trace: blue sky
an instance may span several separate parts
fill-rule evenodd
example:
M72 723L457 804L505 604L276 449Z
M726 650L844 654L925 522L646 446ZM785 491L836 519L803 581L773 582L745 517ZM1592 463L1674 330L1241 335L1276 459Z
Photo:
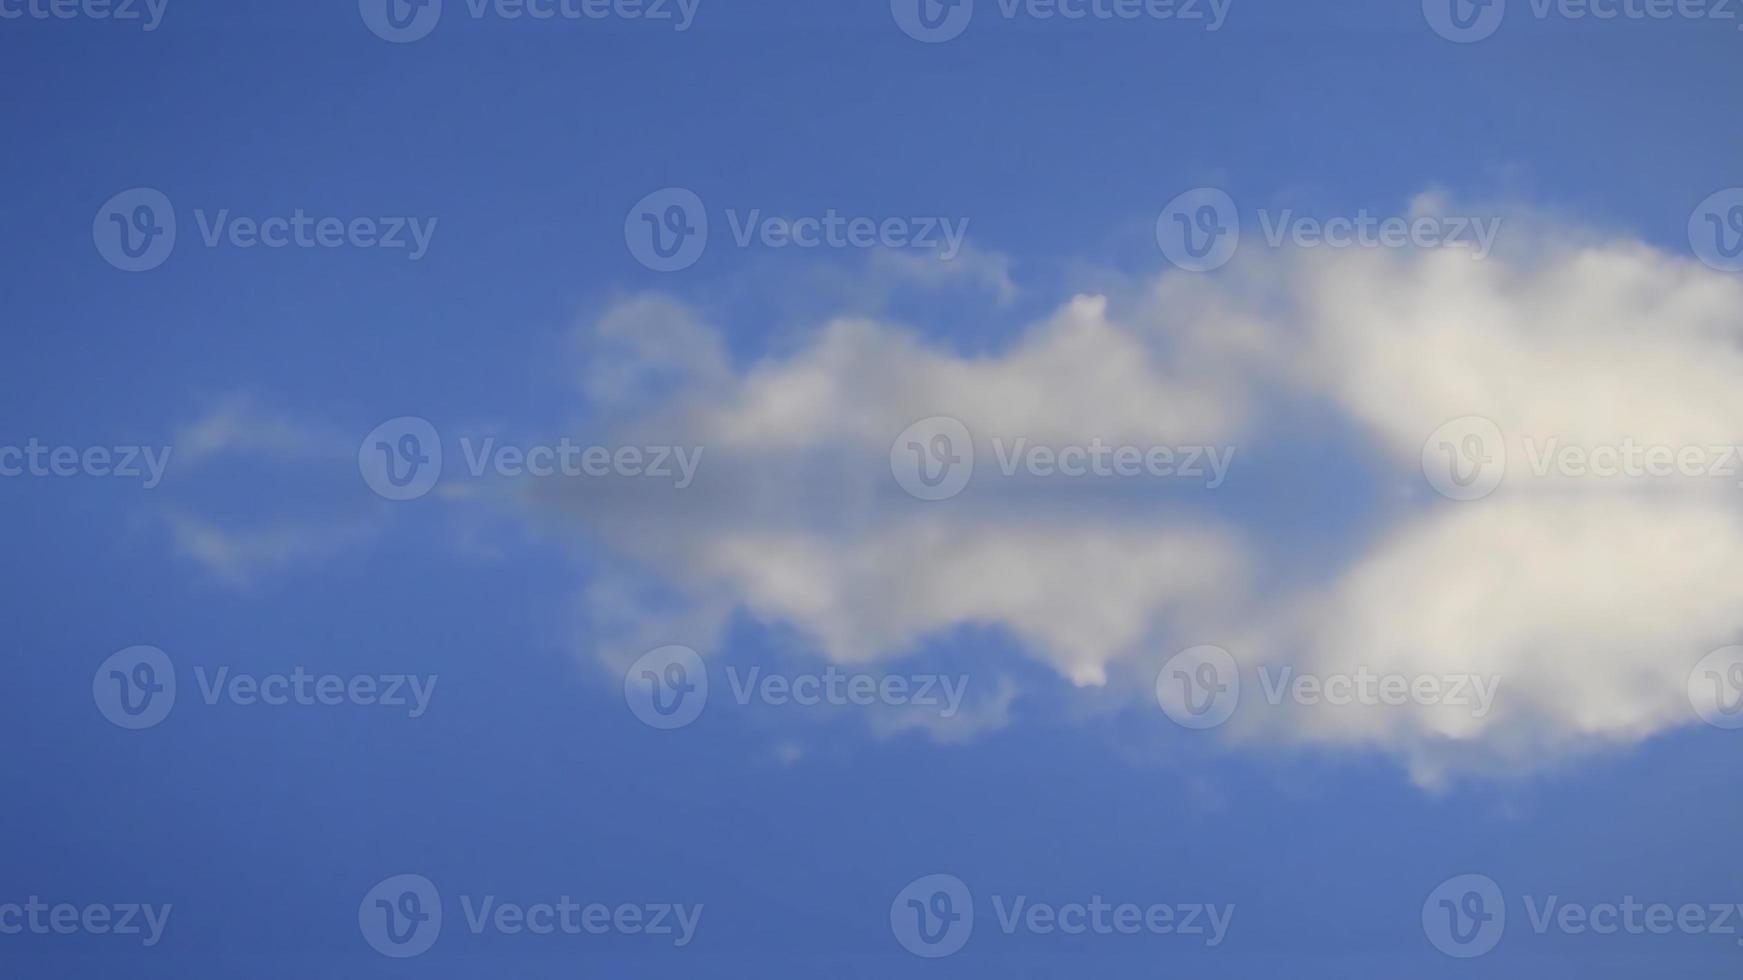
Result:
M10 682L0 688L15 747L0 760L0 960L17 976L268 977L1080 975L1734 976L1743 946L1720 929L1609 935L1532 921L1544 903L1743 903L1733 849L1740 733L1702 722L1683 683L1743 633L1735 481L1623 479L1531 470L1545 442L1743 445L1743 406L1728 389L1743 330L1743 280L1691 232L1742 204L1743 140L1727 101L1743 81L1741 17L1598 19L1513 0L1493 36L1462 44L1437 35L1419 3L1234 1L1219 30L1177 20L1008 17L983 0L960 37L933 44L908 36L886 2L700 4L686 30L636 17L511 19L449 0L429 36L398 44L372 33L356 3L196 5L171 0L155 28L86 16L0 19L3 364L0 447L169 448L161 482L92 473L0 476L9 536ZM1281 669L1500 678L1494 713L1264 704L1264 681ZM1013 441L1231 448L1228 477L999 475ZM1499 221L1493 253L1476 260L1452 248L1269 247L1268 223L1365 215ZM628 930L535 936L467 925L483 895L499 903L702 907L690 942ZM1014 897L1045 905L1234 906L1226 938L999 928ZM557 478L464 472L486 439L494 446L694 449L695 482L625 472ZM965 682L962 710L735 698L751 669L785 682L837 673ZM297 214L427 229L427 248L244 246L201 225ZM955 224L966 246L947 260L923 246L794 248L734 235L753 210L762 218L867 218L912 237ZM1499 426L1510 464L1494 495L1459 501L1417 459L1446 420L1479 415ZM1240 712L1208 731L1183 726L1153 681L1199 644L1229 650L1243 673ZM1226 191L1243 229L1238 252L1206 273L1175 268L1157 234L1173 201L1199 187ZM1505 894L1506 932L1480 959L1445 955L1424 921L1443 882L1483 874ZM977 468L961 494L929 502L903 492L904 426L938 416L967 423ZM973 935L948 957L915 956L891 916L912 881L952 874L972 893ZM347 691L331 703L269 705L209 687L216 672L433 683L422 712ZM445 921L428 952L383 956L358 913L382 882L409 873L432 883ZM106 209L135 187L174 202L175 249L147 272L105 262ZM670 273L637 261L642 203L668 187L692 191L710 226L701 256ZM5 927L30 898L76 906L170 905L160 939ZM173 711L135 731L105 694L110 656L144 645L164 652L177 686ZM406 416L428 421L445 459L434 491L394 502L358 454L397 453ZM710 686L699 718L663 731L625 685L694 649Z

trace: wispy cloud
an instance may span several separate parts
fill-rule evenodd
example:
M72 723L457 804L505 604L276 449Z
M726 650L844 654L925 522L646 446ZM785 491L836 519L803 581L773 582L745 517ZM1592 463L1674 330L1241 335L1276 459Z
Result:
M188 515L171 515L168 520L175 552L190 560L220 584L233 589L248 589L266 576L319 565L365 542L373 532L363 524L287 523L246 527L223 526Z

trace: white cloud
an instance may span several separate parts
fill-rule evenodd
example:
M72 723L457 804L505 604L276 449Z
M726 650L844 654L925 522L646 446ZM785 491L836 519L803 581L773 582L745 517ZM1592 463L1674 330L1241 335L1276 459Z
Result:
M1743 633L1743 517L1736 505L1704 500L1667 501L1613 493L1506 496L1477 506L1448 506L1396 529L1325 589L1297 598L1294 610L1271 623L1269 635L1246 643L1240 652L1260 662L1288 663L1321 676L1358 671L1415 676L1469 675L1500 679L1493 710L1483 717L1466 705L1430 704L1401 709L1319 705L1282 712L1248 712L1264 736L1313 743L1356 743L1400 754L1424 784L1475 766L1519 771L1570 754L1630 743L1694 720L1686 694L1688 673L1704 654Z
M1524 463L1527 440L1710 446L1743 440L1743 283L1639 244L1511 223L1496 254L1479 262L1466 251L1252 250L1218 275L1166 274L1122 304L1079 295L995 356L962 357L897 326L868 319L830 321L796 350L735 370L714 333L678 305L647 299L603 321L605 333L636 346L629 325L659 318L640 370L677 378L628 429L709 448L699 486L667 497L577 487L541 501L568 511L665 590L652 619L626 612L615 634L675 643L673 609L687 609L716 632L734 610L801 632L821 655L845 663L897 658L963 624L1003 628L1021 651L1077 685L1113 685L1139 704L1169 644L1224 643L1248 664L1288 664L1300 670L1497 674L1503 681L1494 711L1480 718L1446 705L1243 712L1229 731L1274 742L1387 751L1427 784L1463 771L1523 771L1596 748L1632 743L1691 721L1684 681L1699 657L1743 634L1743 535L1734 480L1619 481L1535 477ZM1344 459L1376 461L1387 480L1418 488L1405 512L1378 516L1368 551L1273 591L1253 588L1254 570L1287 563L1264 546L1267 505L1204 509L977 482L956 501L925 505L895 492L886 461L891 439L916 419L940 414L963 420L983 454L992 436L1046 443L1241 444L1243 453L1329 407ZM1462 504L1428 494L1420 463L1424 441L1446 420L1484 415L1503 431L1513 463L1494 497ZM1286 477L1249 491L1285 502L1293 490Z

